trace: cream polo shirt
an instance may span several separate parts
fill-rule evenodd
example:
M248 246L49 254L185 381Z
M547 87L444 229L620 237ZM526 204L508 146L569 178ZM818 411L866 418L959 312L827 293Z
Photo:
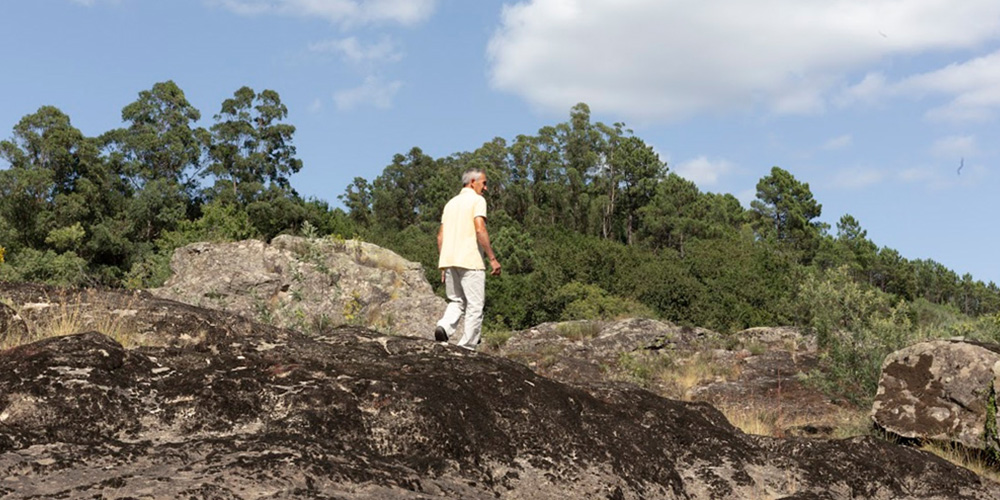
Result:
M484 261L476 236L474 221L476 217L486 218L487 210L487 204L485 198L477 193L471 188L465 187L445 205L441 219L442 229L442 244L439 259L439 268L455 267L467 269L485 269Z

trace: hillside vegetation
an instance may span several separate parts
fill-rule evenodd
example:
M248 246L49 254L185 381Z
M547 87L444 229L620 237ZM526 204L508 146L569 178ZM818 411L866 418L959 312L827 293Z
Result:
M45 105L16 124L9 139L0 142L0 158L9 165L0 175L0 279L65 285L147 288L161 285L169 275L168 260L174 250L190 242L272 238L280 233L360 238L386 247L423 264L429 280L437 287L435 234L442 205L457 192L460 173L471 166L484 169L489 177L490 233L506 273L488 281L487 328L509 331L556 320L652 317L729 332L763 325L797 325L813 329L826 353L827 373L816 382L860 400L871 396L883 354L917 338L963 335L1000 340L1000 289L955 272L932 260L910 260L893 249L876 245L853 215L843 214L833 229L820 221L822 205L791 171L776 166L757 185L756 200L744 208L733 195L701 192L695 184L671 173L652 148L623 124L593 123L585 103L572 107L568 121L509 139L493 138L476 150L433 159L417 147L393 156L376 179L355 178L340 197L344 209L332 207L327 201L299 197L289 179L303 167L293 144L295 127L285 122L287 110L276 91L241 88L223 102L208 128L200 127L201 115L172 81L155 84L122 110L123 126L91 138L83 135L60 109Z

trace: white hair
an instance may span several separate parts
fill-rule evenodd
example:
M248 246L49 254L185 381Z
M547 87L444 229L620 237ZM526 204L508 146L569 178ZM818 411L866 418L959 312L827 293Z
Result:
M467 186L477 179L480 175L484 174L483 170L476 168L470 168L463 173L462 178L462 183L463 187Z

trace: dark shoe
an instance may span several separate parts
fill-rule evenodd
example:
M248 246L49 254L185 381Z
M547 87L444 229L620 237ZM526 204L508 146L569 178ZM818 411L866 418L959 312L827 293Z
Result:
M437 326L434 333L436 341L441 342L448 342L449 338L444 328L440 326Z

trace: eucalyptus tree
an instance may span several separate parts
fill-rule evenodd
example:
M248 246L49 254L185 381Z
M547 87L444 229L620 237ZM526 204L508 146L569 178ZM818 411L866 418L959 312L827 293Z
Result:
M533 214L528 217L533 223L553 225L558 222L566 220L569 214L569 185L564 166L564 153L559 136L559 130L553 126L546 126L541 128L532 140L533 153L530 168L532 198L536 207Z
M347 186L344 193L337 196L343 203L348 212L350 219L360 226L366 228L372 224L373 220L372 206L373 200L372 187L364 177L355 177L350 185Z
M248 215L255 228L265 237L272 237L282 230L298 227L305 219L307 211L301 199L290 184L290 177L301 169L302 161L296 157L296 148L292 143L295 127L282 121L288 116L287 107L281 102L279 94L273 90L264 90L259 93L245 86L236 91L232 97L223 101L220 112L214 116L215 124L210 127L210 136L208 140L207 164L200 175L214 178L214 184L205 191L206 200L215 203L235 206Z
M59 109L51 106L43 106L34 113L23 117L13 129L13 138L0 142L0 156L11 165L8 169L0 171L0 218L4 218L6 231L4 243L8 248L45 248L50 231L76 226L88 227L107 213L116 209L123 198L120 186L101 160L95 140L86 137L77 129L71 125L70 118ZM57 238L64 250L78 250L84 236L78 236L70 244L65 237ZM64 234L79 234L78 230Z
M438 200L433 200L426 188L429 182L438 174L436 161L424 153L420 148L414 147L405 155L395 154L392 161L372 183L372 204L374 216L378 223L388 228L400 230L421 220L432 220L441 214L434 214L433 207Z
M515 220L522 224L526 222L528 212L534 204L531 173L532 165L538 161L539 152L536 141L532 136L524 135L518 135L508 149L510 157L510 166L508 183L506 187L507 194L504 206L507 213Z
M591 196L589 190L590 181L598 168L602 146L601 130L590 120L590 108L584 103L579 103L570 110L570 121L556 126L562 143L564 163L563 167L568 189L568 212L565 221L578 231L588 232Z
M141 91L137 100L122 108L121 117L128 126L103 134L110 154L123 163L123 172L138 190L154 180L163 180L172 184L185 185L200 166L204 145L207 139L207 131L195 125L201 118L199 110L189 103L183 91L172 81L155 83L150 90Z
M612 127L601 123L595 125L601 137L598 145L599 149L592 184L593 191L596 195L595 201L600 212L600 235L605 239L612 239L616 220L616 211L619 195L624 178L623 160L626 153L621 145L625 138L626 132L622 123L615 123Z
M302 162L296 156L296 148L292 143L295 127L283 122L289 112L276 91L268 90L257 93L245 85L223 102L219 113L214 116L216 123L212 126L207 165L203 175L212 175L216 181L209 192L209 197L244 207L260 199L269 197L268 190L273 187L278 193L293 197L297 196L290 184L290 176L301 170Z

